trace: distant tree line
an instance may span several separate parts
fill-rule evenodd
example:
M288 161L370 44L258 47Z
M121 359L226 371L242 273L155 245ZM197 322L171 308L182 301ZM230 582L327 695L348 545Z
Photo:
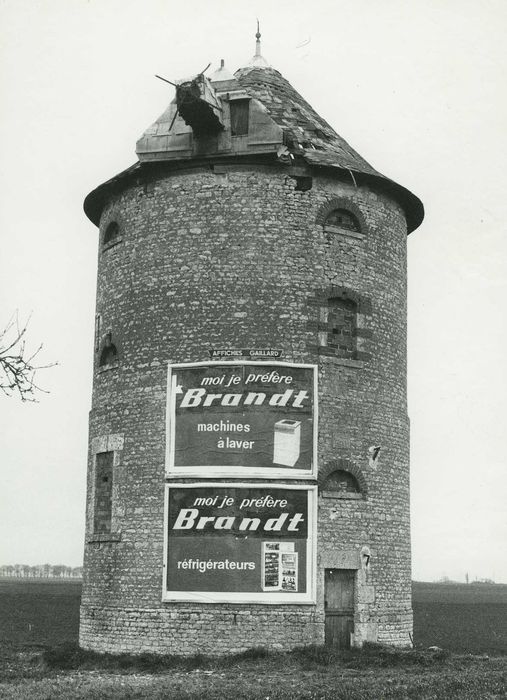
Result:
M83 567L73 567L62 565L55 565L47 564L31 566L27 565L16 564L14 565L6 565L0 566L0 577L31 578L48 578L71 579L77 579L82 578Z
M468 572L465 577L465 581L468 585L469 583L474 584L493 584L496 582L492 579L488 578L476 578L472 581L469 580ZM451 579L446 576L444 576L434 582L436 583L451 584L457 584L462 582Z

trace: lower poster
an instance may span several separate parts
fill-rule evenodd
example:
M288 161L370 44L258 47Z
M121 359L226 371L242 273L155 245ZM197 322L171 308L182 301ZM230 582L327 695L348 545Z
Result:
M166 532L163 600L210 602L314 603L315 547L316 487L304 485L242 484L207 483L190 484L168 484L166 496Z

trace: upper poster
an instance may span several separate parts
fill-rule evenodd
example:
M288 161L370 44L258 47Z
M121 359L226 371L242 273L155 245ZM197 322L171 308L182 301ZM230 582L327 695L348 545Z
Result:
M311 477L315 474L316 428L316 367L312 365L258 362L210 362L204 363L173 365L169 370L167 418L168 422L167 469L170 474L194 476L243 475L270 477L291 476L295 478Z

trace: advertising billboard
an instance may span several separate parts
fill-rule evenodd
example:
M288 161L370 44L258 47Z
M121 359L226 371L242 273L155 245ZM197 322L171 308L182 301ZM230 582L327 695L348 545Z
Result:
M165 551L163 599L170 601L228 602L289 603L314 603L315 560L314 539L316 508L316 486L278 484L212 483L192 483L166 485Z
M275 362L211 362L204 363L170 365L168 381L167 422L167 475L208 477L245 475L271 478L290 477L299 479L315 476L316 470L317 401L316 366Z

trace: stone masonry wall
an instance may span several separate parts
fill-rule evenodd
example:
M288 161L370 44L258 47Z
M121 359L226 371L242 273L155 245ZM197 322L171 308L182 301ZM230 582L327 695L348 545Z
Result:
M80 638L83 647L112 652L209 653L236 651L259 645L284 648L324 641L324 568L357 569L354 643L370 640L408 646L412 629L409 525L408 422L406 407L406 222L400 206L386 196L337 177L313 174L313 188L302 192L282 166L218 166L170 172L160 180L129 188L110 201L101 218L101 238L111 220L120 224L119 242L99 251L97 313L100 317L97 349L108 331L118 351L117 363L99 368L96 354L90 437L85 565ZM205 605L161 602L164 513L165 400L168 363L207 361L210 347L282 347L285 361L319 365L319 469L340 458L353 463L367 486L366 498L319 497L317 605ZM363 359L347 360L319 350L319 300L339 287L353 290L369 302L363 320L369 329L361 343ZM96 452L114 450L111 536L93 534L93 489ZM326 231L316 217L333 197L352 204L366 222L362 237ZM380 444L379 460L368 460L368 448Z

